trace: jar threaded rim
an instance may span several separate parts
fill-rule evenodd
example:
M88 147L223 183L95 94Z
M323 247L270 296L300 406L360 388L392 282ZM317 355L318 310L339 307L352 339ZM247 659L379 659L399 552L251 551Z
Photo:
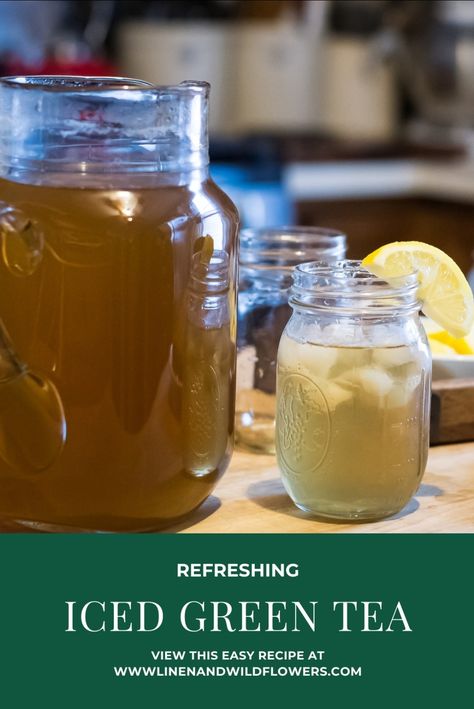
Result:
M298 308L324 310L352 314L378 315L395 314L399 312L412 312L420 310L421 305L418 295L419 283L418 274L415 272L386 281L376 276L361 266L361 261L353 260L343 260L333 263L316 261L299 264L293 271L293 283L290 289L289 300L291 307Z

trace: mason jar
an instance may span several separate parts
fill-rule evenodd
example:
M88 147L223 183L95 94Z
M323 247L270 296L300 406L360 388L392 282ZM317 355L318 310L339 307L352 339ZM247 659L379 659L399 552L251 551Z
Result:
M256 452L275 453L276 358L279 340L291 313L288 303L288 294L294 266L310 259L322 259L330 262L345 258L346 236L335 230L317 227L283 227L270 229L243 229L240 234L240 272L238 302L238 345L236 421L236 439L239 445Z
M230 460L234 424L234 399L237 211L231 202L209 177L207 121L209 85L195 81L162 88L132 79L40 76L4 78L0 82L0 347L0 519L32 528L55 531L146 531L166 526L193 510L208 496Z
M284 331L278 351L277 452L278 462L285 487L297 506L320 517L345 520L375 520L395 514L403 508L418 488L426 466L429 442L431 359L427 338L419 317L418 282L416 273L387 283L372 275L356 261L342 261L336 264L308 263L296 267L289 299L293 313Z

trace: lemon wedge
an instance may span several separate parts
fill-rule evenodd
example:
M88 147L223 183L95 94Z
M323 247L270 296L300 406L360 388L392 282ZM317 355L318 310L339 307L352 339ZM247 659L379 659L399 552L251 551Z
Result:
M433 333L428 337L433 350L433 344L435 342L448 347L457 354L466 355L470 355L474 354L474 350L467 337L455 338L446 331L444 330L437 333Z
M469 334L474 322L474 297L466 278L455 262L442 250L425 243L413 241L388 243L370 254L362 261L362 266L375 275L389 282L391 278L399 278L416 271L420 282L419 297L423 304L422 311L454 338L462 338Z
M438 341L434 340L429 336L429 339L430 348L432 355L443 356L452 356L457 354L451 347Z
M445 330L441 328L428 318L423 318L423 325L428 337L432 353L441 355L445 354L470 355L474 355L474 326L466 337L456 338L451 335Z

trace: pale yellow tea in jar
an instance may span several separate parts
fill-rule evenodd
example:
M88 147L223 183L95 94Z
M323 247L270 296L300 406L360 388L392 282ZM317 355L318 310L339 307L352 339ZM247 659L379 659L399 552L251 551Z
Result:
M297 505L303 509L325 517L349 519L375 519L393 514L404 506L417 489L425 468L428 448L428 406L430 367L429 351L414 316L393 319L385 312L371 318L368 297L361 307L366 312L363 318L347 314L349 295L341 294L332 305L333 317L337 318L337 303L343 301L346 312L341 321L332 324L326 313L318 318L310 312L308 301L297 310L304 297L300 294L301 300L293 304L295 312L281 340L278 357L277 454L285 486ZM372 303L381 289L368 274L363 289L372 291ZM356 299L358 285L352 281ZM319 301L314 297L314 313Z
M426 462L425 428L419 425L424 406L426 380L423 356L409 347L377 348L349 348L299 344L285 336L281 344L278 373L279 381L279 455L286 483L301 506L311 511L321 505L329 516L332 505L336 517L346 508L355 518L375 506L388 514L402 507L418 487Z

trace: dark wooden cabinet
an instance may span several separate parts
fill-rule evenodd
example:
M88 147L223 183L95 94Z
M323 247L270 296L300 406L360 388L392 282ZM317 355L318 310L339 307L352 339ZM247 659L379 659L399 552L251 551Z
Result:
M393 198L389 199L375 199L303 201L297 203L297 222L302 225L314 225L338 228L348 235L348 258L360 259L382 244L394 241L416 240L429 243L442 249L450 255L466 273L472 266L474 258L474 204L449 202L423 198Z

